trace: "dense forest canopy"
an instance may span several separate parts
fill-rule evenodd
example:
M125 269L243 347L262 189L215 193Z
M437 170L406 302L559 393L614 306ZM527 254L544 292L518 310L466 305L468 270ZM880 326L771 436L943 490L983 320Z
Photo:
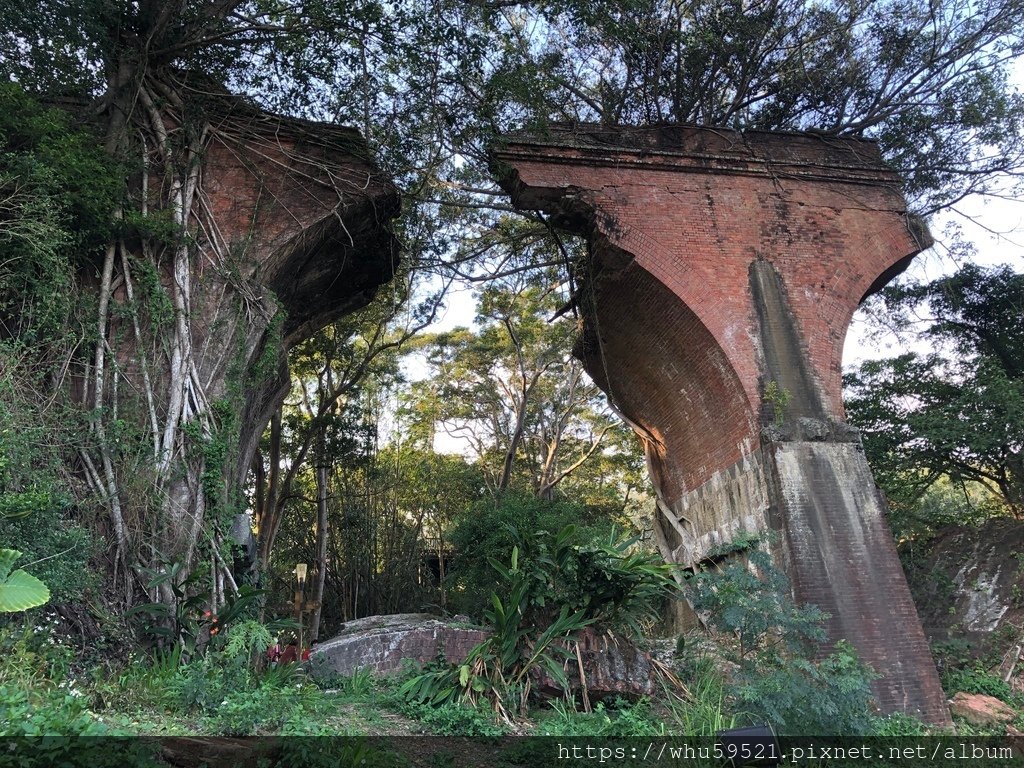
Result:
M252 510L258 532L258 568L271 571L276 550L317 563L318 595L332 561L336 618L402 607L419 575L409 547L429 540L442 563L453 509L471 509L483 494L510 490L549 499L561 495L624 514L639 485L636 452L570 354L575 319L566 300L586 246L553 232L542 215L515 213L493 181L487 149L509 130L568 120L630 125L676 122L874 138L902 175L915 210L933 214L973 193L1012 191L1024 159L1024 99L1009 80L1022 45L1022 0L828 0L725 0L342 2L142 1L0 2L0 48L4 121L0 127L0 305L4 444L0 509L11 521L32 514L80 522L105 536L115 602L177 601L173 588L133 575L178 561L210 572L216 601L231 593L227 532L238 511ZM248 478L231 468L239 450L238 391L207 392L189 367L200 353L194 347L186 273L200 234L217 229L216 216L202 207L205 178L198 173L212 132L207 104L230 93L276 114L358 126L378 162L403 190L401 272L375 303L294 348L292 391L271 422ZM482 283L479 328L411 341L435 316L443 288L455 280ZM473 464L434 454L431 436L443 421L475 440ZM398 354L414 343L425 353L437 381L403 388ZM382 445L380 414L394 397L400 400L395 442ZM250 360L245 387L277 373L276 360ZM121 377L116 362L127 354L137 362L137 379ZM283 320L270 312L261 321L270 337Z

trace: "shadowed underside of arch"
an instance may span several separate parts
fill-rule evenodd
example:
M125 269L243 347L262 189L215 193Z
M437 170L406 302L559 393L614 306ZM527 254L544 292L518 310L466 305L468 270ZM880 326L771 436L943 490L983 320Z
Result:
M578 126L557 128L543 138L513 135L492 156L517 207L546 210L556 223L587 236L591 254L577 298L587 326L576 353L644 441L657 494L659 545L669 560L686 566L700 562L712 547L742 531L776 531L773 554L789 574L797 600L817 604L831 616L828 627L832 639L846 638L880 675L873 689L883 712L906 711L938 724L950 723L944 696L884 518L884 502L874 485L855 432L844 424L841 394L841 355L847 327L860 300L896 275L929 240L926 230L907 213L896 175L883 166L874 143L798 134L746 133L682 126L636 129Z
M244 478L263 430L288 391L287 351L331 322L369 304L379 287L392 278L399 262L398 243L390 224L401 206L398 190L374 163L364 139L356 129L278 116L258 110L226 95L206 105L210 127L203 171L206 212L217 227L204 227L197 244L202 255L196 267L207 274L199 289L208 296L234 296L242 314L223 302L206 304L221 309L199 326L198 333L210 333L209 352L199 362L200 367L232 365L247 371L262 361L271 364L278 374L257 386L246 386L239 456L236 471L237 480ZM224 387L228 370L210 371L210 377ZM225 252L234 256L231 265L221 264ZM204 268L203 261L223 268Z

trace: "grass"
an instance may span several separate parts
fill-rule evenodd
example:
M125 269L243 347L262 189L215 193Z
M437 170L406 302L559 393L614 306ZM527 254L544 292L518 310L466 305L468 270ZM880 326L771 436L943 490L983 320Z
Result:
M500 725L492 709L453 704L442 706L413 702L398 692L413 670L388 678L377 678L364 669L348 677L294 666L262 670L215 654L185 664L177 654L131 660L119 668L109 663L87 670L69 667L62 649L9 636L0 663L0 712L0 721L46 733L106 732L143 735L334 735L354 737L425 735L492 737L514 734L561 737L653 737L675 735L708 736L749 721L732 706L726 679L713 656L682 654L675 669L685 684L681 687L666 685L656 698L634 702L616 700L595 703L592 712L583 712L577 701L557 699L538 702L512 726ZM1024 698L986 671L971 668L945 675L949 694L958 689L993 694L1019 709L1018 728L1024 727ZM910 717L875 718L869 728L874 735L927 735L928 727ZM996 732L957 724L963 735L983 735Z

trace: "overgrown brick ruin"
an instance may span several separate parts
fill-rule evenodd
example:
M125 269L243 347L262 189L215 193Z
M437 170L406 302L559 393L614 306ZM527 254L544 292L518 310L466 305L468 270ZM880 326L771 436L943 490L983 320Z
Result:
M120 551L131 546L127 528L156 537L161 556L191 562L208 505L232 506L247 474L262 434L289 387L286 351L334 320L369 304L378 288L394 276L398 260L397 241L390 224L400 209L399 191L375 164L358 130L270 114L213 87L154 117L162 143L143 145L146 159L134 193L155 222L176 223L187 235L165 234L121 241L116 265L110 249L102 278L99 273L82 277L101 297L108 289L113 310L107 332L119 376L105 390L106 413L118 414L118 378L122 393L137 393L141 405L121 403L121 413L141 414L154 438L152 479L143 476L127 464L115 466L110 449L94 463L94 485L119 504L121 490L143 482L160 505L159 517L142 504L126 516L115 505L112 517ZM99 397L92 370L77 380L75 396L92 406ZM223 458L203 451L218 430L218 441L227 447ZM203 486L202 476L223 470L225 482ZM142 495L124 490L129 505Z
M846 330L859 303L901 271L931 241L925 228L907 212L897 175L884 166L874 143L806 134L745 132L690 127L628 128L561 127L542 137L513 134L493 155L516 206L549 212L556 224L587 236L590 254L576 297L586 324L577 355L645 442L651 476L659 498L656 525L660 548L669 560L690 567L739 533L773 531L773 554L789 574L797 600L816 604L829 614L828 629L832 639L846 638L880 675L873 688L883 712L911 712L932 723L950 723L944 695L885 520L885 503L875 486L855 431L845 424L841 393L841 360Z
M262 357L276 361L277 376L257 389L247 386L238 474L242 479L265 426L285 395L288 387L285 352L329 323L369 304L379 287L393 277L398 261L398 244L390 224L399 211L398 188L378 169L362 136L355 129L277 116L250 108L240 101L225 98L212 118L203 170L205 204L217 229L205 228L198 242L208 264L219 266L202 281L205 291L227 291L239 297L247 312L246 341L220 333L220 342L240 343L248 368ZM224 252L238 254L235 264L222 264ZM284 325L274 328L273 318L280 312ZM214 358L223 365L225 354Z

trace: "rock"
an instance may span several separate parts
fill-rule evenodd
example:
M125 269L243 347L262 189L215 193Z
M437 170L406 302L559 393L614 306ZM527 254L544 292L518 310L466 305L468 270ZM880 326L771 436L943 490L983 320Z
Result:
M1020 642L1020 630L1015 628L1013 637L1007 637L1008 627L1019 628L1024 622L1024 601L1021 596L1024 585L1024 559L1018 556L1024 549L1024 521L996 517L979 526L951 526L941 529L929 542L903 543L908 580L927 635L932 643L956 643L974 658L995 654L1013 663L1012 645L1008 647L1008 640Z
M960 717L973 725L984 726L1002 723L1008 723L1016 718L1018 714L1013 708L996 698L981 694L971 694L963 692L957 692L950 701L950 708L952 715Z
M656 670L650 654L636 646L633 642L606 632L599 634L590 628L582 630L578 639L588 695L594 701L617 696L633 699L654 694L657 689ZM575 644L568 648L573 654L566 664L567 677L574 688L579 684L578 663L575 659ZM538 675L538 682L543 690L550 694L561 694L561 690L548 675Z
M361 669L368 668L379 675L399 671L405 658L426 664L442 656L449 662L461 662L473 647L486 639L488 633L483 629L462 624L458 625L429 614L397 614L385 616L374 616L347 622L341 634L316 646L310 660L313 668L330 670L342 675L350 675Z
M827 439L831 436L832 430L830 424L822 420L805 417L799 417L797 421L798 423L798 430L805 440L814 441L823 441Z
M441 655L449 662L456 663L463 661L471 649L489 636L488 630L468 624L468 617L462 616L447 621L429 614L399 614L371 617L347 622L338 636L317 645L312 654L311 663L314 669L330 670L342 675L350 675L361 669L367 668L380 675L401 670L403 660L409 659L422 663L433 661ZM655 667L650 654L629 641L606 633L599 634L588 628L581 633L578 641L589 695L593 701L615 696L633 699L653 694L658 690ZM560 695L561 691L552 679L539 673L535 679L540 688L553 695ZM574 644L570 649L574 655L566 665L568 677L574 686L580 682Z

